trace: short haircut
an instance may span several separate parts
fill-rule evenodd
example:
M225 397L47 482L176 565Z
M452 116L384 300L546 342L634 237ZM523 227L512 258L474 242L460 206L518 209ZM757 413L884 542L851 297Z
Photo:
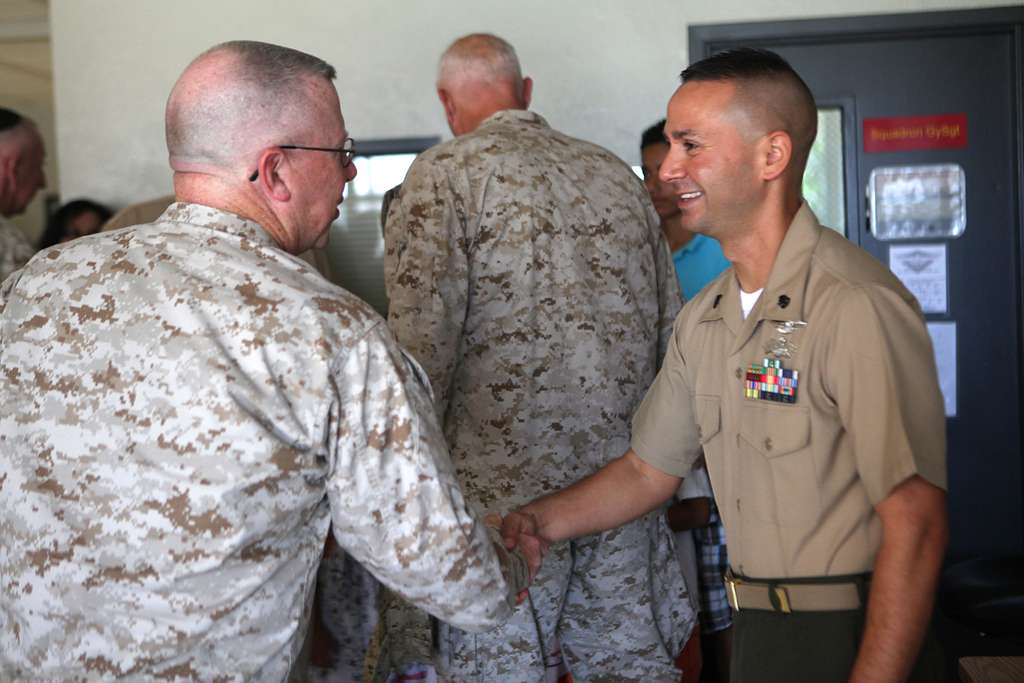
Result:
M442 55L439 62L437 86L465 78L480 81L484 83L498 81L513 83L521 88L522 74L520 64L514 48L511 44L496 35L484 33L477 33L464 36L453 42Z
M331 82L336 76L335 68L319 58L291 48L255 41L231 41L214 46L195 59L190 66L216 55L225 54L233 59L228 77L221 83L200 93L180 94L177 84L168 101L166 117L167 147L172 158L225 165L260 139L297 133L297 128L313 125L308 120L310 97L307 81L311 78Z
M696 62L683 70L680 76L684 84L691 81L726 80L752 80L768 78L790 77L800 83L806 91L806 86L789 64L778 54L765 49L742 47L722 51Z
M22 115L17 112L10 109L0 107L0 133L14 128L21 124L25 119Z
M669 145L664 133L664 128L666 124L666 120L662 119L645 130L642 134L640 144L641 151L648 146L659 143Z
M744 106L752 113L759 116L772 128L779 127L790 135L794 146L794 158L802 173L817 131L817 111L813 96L807 85L786 60L772 51L757 48L743 47L718 52L687 67L680 75L682 83L705 81L731 81L736 83L738 97L742 98Z
M256 41L237 40L225 42L209 49L199 57L219 51L228 51L240 59L240 76L254 79L271 81L262 84L269 92L286 92L294 88L293 81L302 76L317 76L332 82L337 75L334 67L322 59L295 49L268 43Z

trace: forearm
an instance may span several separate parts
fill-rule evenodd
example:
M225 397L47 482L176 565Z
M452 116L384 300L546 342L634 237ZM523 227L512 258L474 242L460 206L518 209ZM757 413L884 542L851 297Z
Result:
M905 681L911 671L930 620L947 537L944 508L936 512L919 514L916 518L908 512L903 524L883 524L883 539L875 564L867 610L866 624L859 653L851 675L851 683L875 683ZM916 477L923 486L931 486Z
M921 645L932 611L941 554L934 560L934 553L919 545L903 548L883 547L878 556L872 581L865 628L861 645L850 680L865 683L904 681L909 673Z
M588 477L563 490L536 500L523 507L521 511L535 518L539 534L547 541L555 542L615 528L650 511L665 502L678 487L680 479L660 471L644 462L631 450Z
M512 613L507 584L493 539L462 496L430 398L403 355L381 326L377 328L336 369L335 386L345 392L338 395L337 423L329 428L329 449L333 452L334 469L326 484L337 542L383 583L420 608L465 630L491 629Z

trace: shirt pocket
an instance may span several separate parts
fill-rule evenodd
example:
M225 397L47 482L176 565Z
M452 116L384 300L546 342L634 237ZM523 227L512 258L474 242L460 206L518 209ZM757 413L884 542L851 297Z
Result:
M810 414L806 407L767 405L758 403L743 405L738 433L741 441L740 453L743 460L739 473L741 499L746 510L765 520L785 526L808 526L817 523L820 512L820 494L811 444Z

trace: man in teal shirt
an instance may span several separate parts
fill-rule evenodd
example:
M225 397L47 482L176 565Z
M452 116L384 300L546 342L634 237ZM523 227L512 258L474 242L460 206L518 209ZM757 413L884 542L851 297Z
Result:
M661 221L661 228L666 237L673 259L676 272L685 300L690 300L707 284L731 264L724 256L717 240L685 229L681 224L681 214L671 190L658 180L658 170L669 149L663 133L664 119L647 129L641 137L641 156L644 181Z

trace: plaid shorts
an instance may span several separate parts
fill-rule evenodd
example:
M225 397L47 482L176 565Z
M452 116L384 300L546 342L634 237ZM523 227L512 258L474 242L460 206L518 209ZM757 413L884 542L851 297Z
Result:
M727 600L724 575L729 565L724 529L714 502L712 502L708 526L693 529L692 533L696 544L700 591L700 611L699 615L702 633L709 634L718 632L732 625L731 611Z

